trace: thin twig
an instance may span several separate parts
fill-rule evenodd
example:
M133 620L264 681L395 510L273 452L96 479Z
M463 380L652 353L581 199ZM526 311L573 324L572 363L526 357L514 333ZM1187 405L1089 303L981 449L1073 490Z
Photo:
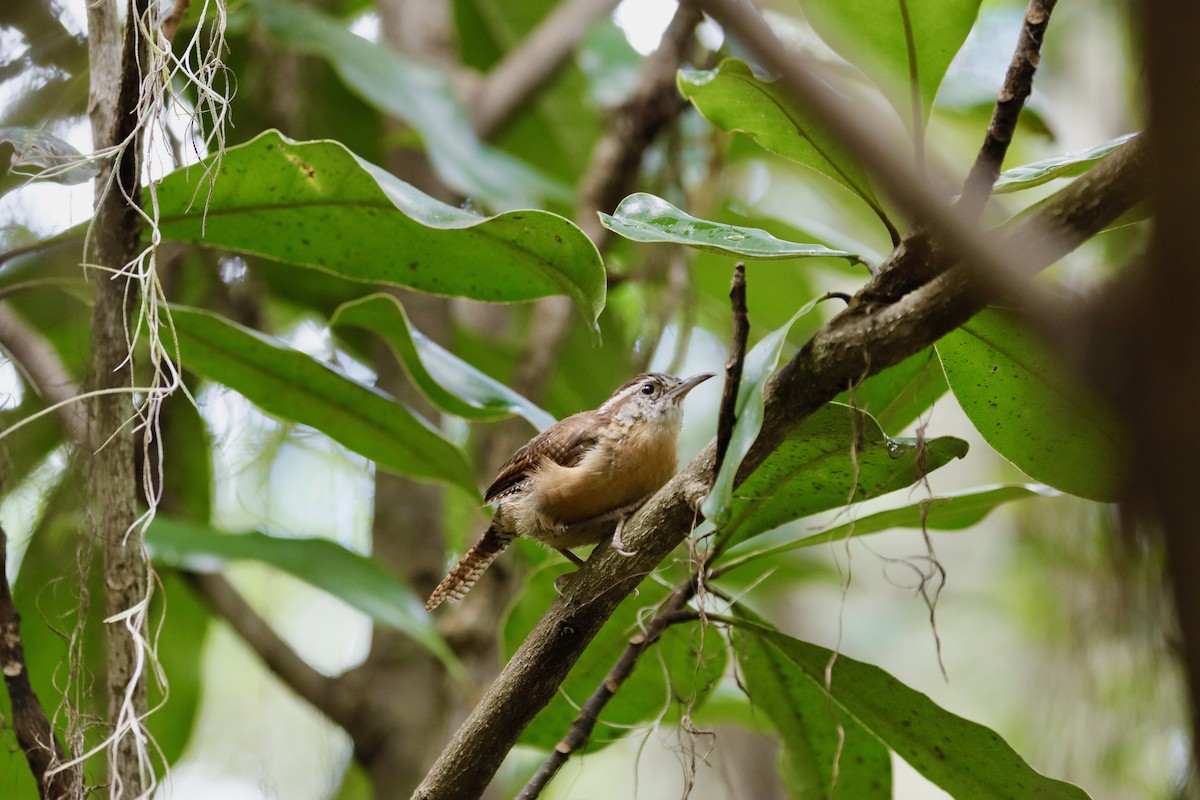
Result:
M70 232L66 232L55 237L14 247L6 251L0 252L0 267L11 261L32 254L67 246L77 246L83 242L83 235Z
M515 48L480 81L472 93L473 101L469 106L476 133L482 139L491 138L523 104L530 101L538 90L552 79L560 65L568 58L595 20L610 13L618 5L618 0L569 0L558 6Z
M817 75L811 59L786 48L753 5L735 0L698 0L705 11L760 59L763 66L779 74L781 87L795 103L810 110L853 156L857 157L883 188L905 210L928 227L931 235L974 273L980 287L991 294L1005 296L1050 338L1063 336L1062 328L1070 317L1068 303L1030 279L1026 264L1045 262L1045 254L1055 248L1044 233L1036 230L1014 250L1001 247L978 231L974 221L947 205L937 187L946 185L945 176L928 163L924 177L917 174L911 164L866 110L858 109Z
M963 192L958 204L959 210L968 216L978 215L983 209L999 174L1021 112L1031 92L1033 79L1040 60L1040 51L1045 31L1057 0L1030 0L1024 19L1024 23L1001 89L998 95L991 120L978 156L965 182Z
M642 64L637 89L617 110L593 151L589 169L580 182L580 201L575 220L601 249L610 233L599 224L596 211L612 211L635 184L644 152L667 124L687 106L675 85L676 73L691 51L694 30L703 17L691 0L680 3L657 48Z
M188 572L183 574L187 581L211 610L227 622L254 651L269 669L298 695L335 721L344 717L343 710L337 699L338 680L322 674L310 665L251 607L237 590L223 576L213 573Z
M31 328L12 311L7 304L0 303L0 346L9 354L28 380L32 388L51 405L63 404L56 411L67 438L78 445L87 443L87 425L84 407L79 403L70 401L79 396L78 386L66 369L54 348L41 334Z
M737 416L736 406L740 386L749 331L749 326L746 299L745 266L740 262L735 265L730 291L732 331L728 358L725 365L726 374L717 425L715 460L713 474L715 479L720 470L731 439Z
M535 800L573 753L578 751L587 743L603 709L633 672L641 657L661 636L671 624L691 619L682 613L695 592L696 582L693 576L675 589L641 631L631 637L620 657L583 706L564 737L548 755L538 770L517 796L517 800Z
M6 575L6 534L0 527L0 664L11 705L11 726L37 783L39 795L43 800L65 800L82 797L82 773L79 765L48 774L57 765L65 762L63 749L30 682L20 631L20 617L15 607Z

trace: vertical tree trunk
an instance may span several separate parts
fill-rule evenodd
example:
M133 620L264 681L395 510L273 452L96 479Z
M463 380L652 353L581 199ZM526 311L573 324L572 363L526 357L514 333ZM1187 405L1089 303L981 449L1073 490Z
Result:
M94 267L89 274L93 287L90 390L127 389L132 386L132 361L127 337L130 279L116 274L136 258L140 250L141 222L137 208L140 199L141 143L136 109L147 52L134 20L145 14L147 0L131 2L122 46L115 0L102 0L88 6L91 81L90 112L95 150L127 143L97 179L96 210L86 261ZM106 617L110 619L136 606L145 599L147 566L140 531L135 528L137 497L132 426L125 424L135 412L131 393L114 393L97 396L88 403L89 429L87 472L94 538L100 542L104 556ZM139 754L137 730L146 709L144 666L139 666L141 614L106 625L109 724L118 737L108 753L110 797L141 797L148 783Z

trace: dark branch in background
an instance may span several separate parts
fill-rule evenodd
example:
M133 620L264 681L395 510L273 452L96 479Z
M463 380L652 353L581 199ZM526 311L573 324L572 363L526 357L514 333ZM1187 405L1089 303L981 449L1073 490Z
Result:
M87 442L87 421L82 404L71 400L78 397L77 386L48 341L37 332L24 323L6 304L0 303L0 345L10 356L29 382L34 391L51 405L62 403L55 411L69 440L81 444Z
M587 743L603 709L633 672L641 657L661 636L672 623L694 618L681 614L695 593L696 580L694 576L676 589L663 603L642 631L632 636L618 660L595 691L583 705L565 737L556 745L535 774L517 796L517 800L535 800L573 753L579 750Z
M612 12L620 0L568 0L555 8L536 28L473 88L468 106L477 135L483 140L492 137L523 104L530 101L540 88L552 79L560 65L569 57L595 20Z
M521 732L554 695L575 662L624 597L688 535L711 480L716 447L712 443L626 523L625 542L636 555L627 557L599 547L537 624L442 753L413 796L422 800L480 796ZM871 375L930 345L982 308L990 296L977 281L978 270L958 267L891 306L880 307L857 298L852 306L829 322L767 385L763 429L744 462L739 479L750 473L804 419L862 376L864 363ZM1038 211L1011 227L1002 242L1007 245L1048 229L1058 234L1024 268L1027 273L1041 269L1105 227L1144 196L1141 178L1144 141L1111 156L1046 202Z
M171 8L170 12L162 20L161 26L165 39L169 42L173 41L176 34L190 6L191 0L176 0Z
M14 605L6 575L6 534L0 527L0 670L3 674L11 705L11 726L37 783L39 796L43 800L66 800L82 797L82 773L78 765L47 776L47 772L65 761L63 750L30 683L20 632L20 617Z
M227 621L236 632L255 652L268 668L299 696L335 721L345 718L343 704L338 696L338 680L321 674L296 653L246 601L227 579L217 573L182 573L190 585L214 614Z
M685 107L675 88L675 74L688 55L694 30L702 16L686 0L679 6L658 47L642 64L637 87L629 99L618 108L593 150L587 172L581 180L575 221L601 252L605 249L609 231L599 224L598 211L611 211L635 184L644 152L658 135ZM571 301L564 297L550 297L536 303L526 347L519 360L512 381L513 388L535 401L542 397L575 313ZM486 449L488 462L497 466L525 441L528 429L505 426L506 435L497 435Z
M992 188L999 174L1021 112L1031 92L1033 79L1040 60L1040 51L1045 31L1057 0L1031 0L1025 14L1023 26L1002 87L998 95L993 115L977 158L966 180L958 208L965 216L973 216L981 212L991 194Z
M703 17L691 0L680 3L657 48L643 61L637 87L631 96L618 108L593 152L589 168L580 183L580 200L575 220L601 250L610 233L599 224L596 211L611 212L635 184L645 151L662 130L681 113L687 104L676 89L676 73L691 52L694 31Z
M1200 441L1196 410L1200 405L1200 316L1195 309L1200 292L1200 228L1196 224L1196 210L1200 205L1200 161L1194 155L1197 127L1193 103L1185 101L1179 92L1200 82L1200 55L1194 34L1200 24L1200 5L1191 0L1162 0L1134 5L1139 17L1149 100L1148 133L1153 144L1146 155L1146 180L1152 188L1149 204L1154 221L1149 255L1111 283L1091 316L1095 331L1089 348L1091 376L1109 395L1129 427L1129 473L1122 500L1139 521L1162 532L1166 547L1166 568L1175 602L1181 664L1189 687L1193 766L1200 762L1200 635L1200 538L1197 534L1195 493L1200 483L1200 462L1195 457Z
M749 326L746 299L745 266L739 262L735 267L730 290L732 329L729 356L725 365L726 373L719 413L715 443L714 480L721 467L731 439L736 419L736 404L740 386L749 331Z

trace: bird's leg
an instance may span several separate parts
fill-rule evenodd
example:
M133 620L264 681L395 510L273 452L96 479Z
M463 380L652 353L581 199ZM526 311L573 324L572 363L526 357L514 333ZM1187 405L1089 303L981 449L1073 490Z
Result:
M621 537L623 527L628 516L622 516L617 521L611 541L611 546L613 550L623 556L629 557L637 554L636 551L627 551L624 547Z
M561 594L568 580L577 573L573 572L565 573L557 577L554 582L555 592ZM556 548L561 554L569 560L577 567L582 567L585 561L571 551L565 548Z
M584 566L585 561L575 554L570 550L565 548L556 548L562 555L572 562L575 566L580 567Z

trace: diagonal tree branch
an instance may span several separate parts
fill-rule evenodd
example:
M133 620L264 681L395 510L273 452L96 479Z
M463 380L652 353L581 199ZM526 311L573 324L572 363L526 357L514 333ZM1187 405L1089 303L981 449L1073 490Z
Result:
M51 405L57 405L56 413L69 440L82 446L87 440L87 424L83 406L78 402L72 402L79 394L77 386L50 343L15 314L7 304L0 302L0 345L12 358L30 382L33 389Z
M423 800L480 796L521 732L553 696L585 648L624 597L674 549L691 530L711 479L716 445L710 444L625 525L626 542L636 554L626 557L599 547L532 631L454 736L412 797ZM992 295L978 283L977 271L956 267L893 305L880 307L856 297L849 308L829 322L769 383L762 432L743 464L741 478L754 469L803 419L864 375L877 372L928 346L978 311ZM1142 173L1145 145L1141 141L1106 160L1056 195L1035 213L1006 231L1004 241L1019 241L1036 229L1056 231L1050 247L1039 252L1043 260L1025 265L1026 272L1043 268L1109 224L1144 196Z
M735 0L702 0L701 6L760 59L763 65L780 76L780 84L797 104L807 108L869 172L884 191L915 219L920 219L935 240L957 260L978 273L976 280L990 291L1006 296L1046 332L1061 335L1065 308L1061 299L1026 279L1021 264L1046 262L1046 252L1055 248L1045 233L1031 228L1029 236L1015 251L1005 251L978 232L974 219L947 205L939 188L949 186L948 180L930 163L919 174L905 157L906 148L891 140L866 112L856 107L819 77L811 59L786 48L753 5Z
M553 78L558 67L568 58L595 20L612 12L620 0L568 0L555 8L529 35L483 78L471 93L470 113L477 135L484 139L492 137L523 104L530 101L535 93Z
M211 611L228 622L238 634L255 652L268 668L298 695L339 724L349 716L350 709L341 693L338 679L321 674L296 653L223 576L218 574L190 572L183 574Z

